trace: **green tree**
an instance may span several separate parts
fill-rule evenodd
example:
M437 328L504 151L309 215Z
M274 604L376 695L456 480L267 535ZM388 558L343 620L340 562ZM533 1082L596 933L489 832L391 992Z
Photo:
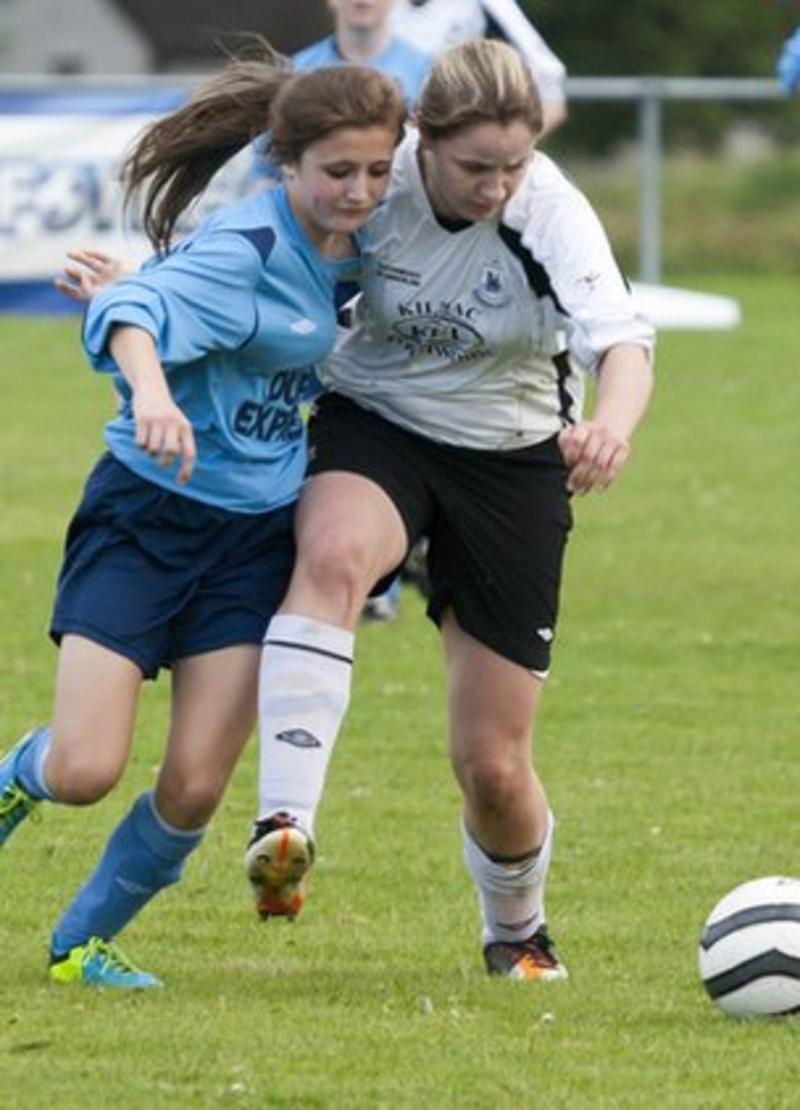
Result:
M522 0L522 5L541 32L565 60L571 73L580 75L643 74L718 76L772 75L780 43L800 19L800 3L781 4L774 0L636 0L624 4L599 0Z
M523 8L574 76L630 75L774 77L776 58L783 41L800 21L800 2L769 0L634 0L626 4L600 0L520 0ZM667 109L666 141L670 145L716 146L734 120L748 118L778 137L797 136L797 105L789 103L734 104L689 102L670 104ZM573 105L570 123L556 138L556 145L605 152L616 142L635 136L638 118L634 105L581 103L579 110Z

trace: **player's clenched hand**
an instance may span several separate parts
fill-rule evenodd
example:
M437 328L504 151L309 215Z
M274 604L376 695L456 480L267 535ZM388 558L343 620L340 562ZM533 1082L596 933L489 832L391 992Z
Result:
M170 466L177 457L182 461L176 478L182 485L189 480L195 463L197 454L194 436L190 422L165 389L152 383L142 385L134 391L133 404L137 445L154 457L165 467Z
M68 260L64 267L64 276L56 278L54 284L67 297L81 303L89 301L93 295L109 284L131 271L130 267L121 260L96 250L86 249L67 252Z
M594 421L581 421L562 430L559 436L559 447L569 470L568 487L571 492L582 494L595 490L604 490L615 480L630 453L630 442L605 425Z

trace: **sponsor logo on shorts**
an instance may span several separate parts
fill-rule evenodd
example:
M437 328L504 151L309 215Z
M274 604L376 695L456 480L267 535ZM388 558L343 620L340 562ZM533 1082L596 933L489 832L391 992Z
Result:
M321 748L322 744L313 734L306 730L301 728L284 730L276 734L276 739L302 749Z
M551 643L554 638L554 629L547 627L541 627L536 629L536 633L539 638L546 643Z

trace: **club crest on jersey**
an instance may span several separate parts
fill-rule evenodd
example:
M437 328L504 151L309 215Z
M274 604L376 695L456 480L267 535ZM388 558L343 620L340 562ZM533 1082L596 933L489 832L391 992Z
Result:
M479 285L474 289L474 296L482 303L491 308L502 307L511 301L511 293L506 284L506 276L502 268L496 264L490 264L484 267Z

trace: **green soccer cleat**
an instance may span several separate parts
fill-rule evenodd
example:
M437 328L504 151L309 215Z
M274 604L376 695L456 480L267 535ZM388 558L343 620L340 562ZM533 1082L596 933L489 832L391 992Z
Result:
M140 990L163 986L162 982L153 975L138 968L127 958L115 944L98 937L91 937L85 944L72 948L66 956L53 960L49 967L49 977L56 983L80 983L91 986Z
M18 825L35 810L39 801L30 795L16 782L16 772L20 756L30 742L34 734L30 731L0 761L0 849L4 845Z

